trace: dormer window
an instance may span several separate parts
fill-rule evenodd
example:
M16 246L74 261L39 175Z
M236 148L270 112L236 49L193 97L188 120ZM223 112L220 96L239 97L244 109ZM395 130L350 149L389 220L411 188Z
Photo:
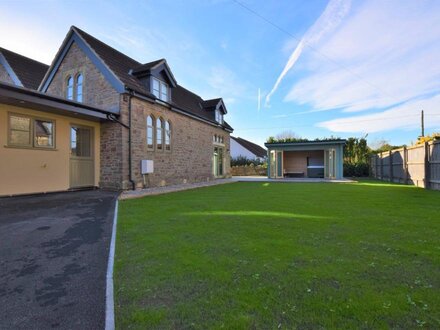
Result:
M218 123L223 124L223 115L220 110L215 110L215 119Z
M158 79L153 77L152 80L152 93L159 99L163 101L168 102L168 85L164 82Z

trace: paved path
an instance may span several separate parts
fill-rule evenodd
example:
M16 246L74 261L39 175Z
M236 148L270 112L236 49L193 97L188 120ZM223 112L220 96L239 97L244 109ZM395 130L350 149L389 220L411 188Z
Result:
M125 191L120 195L120 199L125 199L138 198L146 196L163 194L167 193L180 191L198 188L230 183L237 182L237 180L231 179L218 179L212 181L186 184L166 186L162 187L156 187L152 188L140 189L132 191Z
M108 255L115 201L117 197L117 193L97 191L84 191L53 194L41 196L5 198L0 199L0 329L103 329L105 317L105 290Z
M241 182L271 182L275 183L280 182L290 183L301 182L306 182L311 183L318 182L341 183L357 182L353 180L344 178L339 180L316 178L293 178L271 179L264 176L235 176L227 179L219 179L207 182L196 183L176 185L170 186L149 188L123 192L120 196L120 200L127 199L138 198L146 196L163 194L167 193L180 191L228 183Z
M344 183L357 182L350 179L345 178L341 179L336 179L314 178L282 178L274 179L268 178L264 176L235 176L231 179L240 182L272 182L277 183L275 182L296 183L294 182L301 183L314 183L318 182L339 183Z

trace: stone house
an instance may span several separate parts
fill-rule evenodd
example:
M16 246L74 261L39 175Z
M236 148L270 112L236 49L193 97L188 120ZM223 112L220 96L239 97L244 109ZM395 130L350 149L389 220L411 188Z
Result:
M28 104L19 100L26 86L14 87L14 99L8 95L12 93L11 81L1 70L0 95L0 126L5 126L5 130L1 130L5 143L0 145L0 176L6 176L2 170L4 159L2 153L19 151L29 159L30 152L42 158L61 151L60 144L63 140L63 154L52 163L44 165L29 163L26 169L30 177L35 177L35 169L47 168L64 173L58 184L50 185L21 180L19 174L13 179L16 189L0 188L0 195L53 191L95 186L110 189L132 189L212 180L230 176L230 134L233 130L224 119L227 111L222 98L206 100L179 85L165 59L143 64L125 55L83 31L73 26L69 31L53 61L39 84L34 96L42 95L58 103L56 116L65 116L70 118L53 119L53 113L33 114L29 119L34 125L24 133L25 138L17 144L10 144L11 137L18 132L27 112L46 111L40 107L28 108ZM35 148L35 141L44 139L44 132L48 127L52 130L49 135L52 142L50 148ZM11 158L10 167L16 162L23 162L23 157ZM72 110L62 112L63 107L76 107L79 112ZM2 87L5 94L12 102L1 97ZM47 118L44 126L37 118L42 117ZM23 114L23 119L15 116L17 112Z

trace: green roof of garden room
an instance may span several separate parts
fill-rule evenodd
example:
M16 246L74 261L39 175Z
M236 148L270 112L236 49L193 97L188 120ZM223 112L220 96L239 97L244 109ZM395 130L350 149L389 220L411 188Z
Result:
M346 141L345 139L341 139L337 140L315 141L290 142L264 143L268 150L274 150L272 149L291 151L316 150L321 150L328 149L333 147L345 145Z

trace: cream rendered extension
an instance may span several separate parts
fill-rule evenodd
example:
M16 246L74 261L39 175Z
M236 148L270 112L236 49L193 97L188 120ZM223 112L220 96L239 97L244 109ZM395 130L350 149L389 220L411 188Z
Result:
M25 108L0 104L0 196L19 194L40 193L66 190L72 188L71 179L71 126L90 128L92 133L92 151L88 166L93 166L92 173L87 175L95 187L99 185L100 170L100 123L81 119L33 110ZM8 113L27 115L36 118L53 120L55 124L55 147L51 149L21 148L8 146Z

